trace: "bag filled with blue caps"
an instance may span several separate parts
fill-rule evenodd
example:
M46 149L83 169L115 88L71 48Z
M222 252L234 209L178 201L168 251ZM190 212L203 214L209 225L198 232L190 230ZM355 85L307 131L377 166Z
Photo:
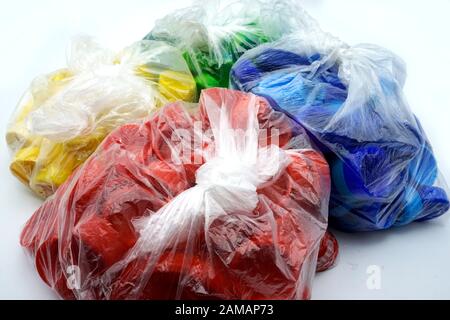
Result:
M378 230L437 218L449 210L449 202L444 181L439 174L433 150L419 121L409 108L403 93L403 88L406 78L405 63L395 54L378 46L365 44L350 46L312 24L310 30L304 30L287 36L273 43L262 45L245 53L232 68L230 81L232 87L265 97L273 107L286 113L307 130L326 157L330 165L332 177L332 190L330 204L330 223L341 230L352 232Z

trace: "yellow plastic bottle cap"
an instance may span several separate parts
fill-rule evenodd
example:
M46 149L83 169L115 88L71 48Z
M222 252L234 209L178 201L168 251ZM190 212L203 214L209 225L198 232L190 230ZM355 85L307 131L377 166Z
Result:
M195 81L191 75L174 71L167 70L161 73L159 81L160 89L162 95L171 102L181 100L188 102L193 102L196 97L196 85Z

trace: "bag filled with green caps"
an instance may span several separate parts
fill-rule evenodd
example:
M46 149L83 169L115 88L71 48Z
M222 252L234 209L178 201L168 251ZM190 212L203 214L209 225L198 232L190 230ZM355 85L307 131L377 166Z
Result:
M240 0L198 0L190 7L178 10L157 21L155 27L144 39L165 41L180 49L196 81L198 90L215 87L228 87L231 67L244 52L261 44L270 42L301 28L306 24L310 23L311 18L299 5L291 0Z

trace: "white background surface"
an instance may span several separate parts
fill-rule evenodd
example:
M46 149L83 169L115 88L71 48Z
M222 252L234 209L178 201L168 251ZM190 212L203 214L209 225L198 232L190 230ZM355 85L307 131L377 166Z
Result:
M450 182L450 150L448 146L450 135L450 37L450 1L378 0L304 0L303 5L321 24L323 28L351 44L366 42L382 45L399 54L407 62L409 75L405 90L412 109L419 117L433 145L444 175ZM188 5L190 1L112 0L38 0L0 1L0 134L4 135L9 117L25 89L36 75L52 71L65 65L65 50L71 37L80 33L91 34L110 47L120 48L140 39L152 28L154 20L175 8ZM450 299L450 218L444 217L428 223L414 224L400 229L364 234L337 234L341 249L341 254L337 267L316 277L313 290L313 299ZM39 278L32 265L19 245L19 234L28 217L37 209L41 202L36 198L8 172L9 155L3 138L0 143L0 299L52 299L57 298ZM369 290L366 285L367 269L371 264L381 267L381 290Z

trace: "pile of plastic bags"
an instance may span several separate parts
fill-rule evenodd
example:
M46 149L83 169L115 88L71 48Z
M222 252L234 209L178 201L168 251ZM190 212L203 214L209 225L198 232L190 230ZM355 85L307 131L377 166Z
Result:
M448 211L449 203L445 181L440 177L432 148L420 123L409 108L403 93L406 75L404 62L392 52L374 45L349 45L322 30L306 12L292 0L222 1L195 1L193 6L175 12L158 21L153 29L144 39L116 54L102 48L89 38L74 40L67 68L35 80L17 108L7 132L7 141L13 153L11 172L47 201L30 218L21 234L21 243L33 258L40 277L64 299L310 299L314 274L335 266L339 250L336 238L327 229L329 224L345 231L373 231L434 219Z

